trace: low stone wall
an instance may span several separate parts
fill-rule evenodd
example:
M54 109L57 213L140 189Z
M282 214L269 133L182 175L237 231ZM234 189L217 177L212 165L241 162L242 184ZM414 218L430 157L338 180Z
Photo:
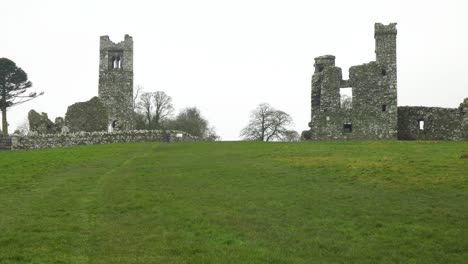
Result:
M403 140L468 140L468 134L466 133L468 129L468 116L463 113L460 109L454 108L426 107L415 107L406 106L402 107L398 107L398 139ZM421 121L423 124L419 125Z
M198 139L184 132L178 131L145 130L134 130L132 131L102 132L81 132L73 133L51 134L43 134L22 136L15 134L11 136L12 140L12 150L19 149L36 149L62 147L70 146L118 143L143 142L190 142Z

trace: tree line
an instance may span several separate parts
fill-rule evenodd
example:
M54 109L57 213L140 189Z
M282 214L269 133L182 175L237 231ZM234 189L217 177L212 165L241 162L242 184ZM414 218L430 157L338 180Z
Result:
M144 92L144 88L141 86L137 86L135 90L134 101L134 117L136 124L136 129L159 130L178 130L186 132L201 139L211 141L220 139L216 132L214 127L210 125L208 120L202 115L200 110L196 107L187 107L181 110L176 115L172 102L172 97L167 94L163 91L149 92Z

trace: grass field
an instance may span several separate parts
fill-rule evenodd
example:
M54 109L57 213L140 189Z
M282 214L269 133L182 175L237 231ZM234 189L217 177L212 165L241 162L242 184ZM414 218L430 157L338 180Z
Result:
M468 263L468 154L468 142L430 142L373 141L369 142L313 142L291 143L231 142L159 144L155 143L100 145L29 151L0 152L0 263Z

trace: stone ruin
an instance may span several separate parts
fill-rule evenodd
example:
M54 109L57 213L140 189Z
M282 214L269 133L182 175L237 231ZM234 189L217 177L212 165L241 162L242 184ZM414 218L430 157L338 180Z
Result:
M63 124L63 118L59 117L55 119L55 123L51 121L48 117L47 113L42 112L41 114L40 114L34 110L30 110L28 113L29 130L34 133L45 134L54 134L61 131Z
M60 134L72 132L89 132L106 131L107 129L108 120L107 109L99 97L93 97L92 99L86 102L81 102L70 105L67 110L65 117L66 118L60 117L55 118L55 122L53 122L48 118L48 114L43 112L40 114L34 110L30 110L28 114L29 130L31 135L39 134L43 135L48 134Z
M468 97L458 108L421 107L405 106L397 107L397 71L396 38L397 34L396 23L385 25L376 22L374 35L376 60L362 65L352 66L349 70L349 79L343 79L341 68L335 66L335 57L331 55L322 56L315 58L315 71L312 77L311 108L311 120L309 124L310 130L303 132L302 137L308 140L364 140L393 139L410 140L414 139L425 140L468 140ZM351 103L347 107L342 94L342 90L352 90Z
M65 122L70 132L81 132L79 131L87 132L106 131L108 126L108 118L107 109L102 101L99 97L93 97L92 99L86 102L80 102L69 106L66 113L65 118Z
M354 140L396 139L409 140L413 139L424 140L468 140L468 98L456 108L397 106L397 82L396 23L385 25L376 22L374 35L376 60L361 65L353 66L349 69L349 79L343 79L341 68L335 66L335 58L332 54L315 58L315 69L312 79L310 130L303 132L302 137L308 140ZM115 43L106 36L100 36L100 55L98 96L87 102L75 104L69 107L65 119L57 118L54 123L50 121L45 113L39 114L32 109L28 115L31 132L45 135L84 131L132 131L135 126L133 107L133 38L126 34L123 42ZM350 101L341 95L344 88L352 91ZM154 140L152 135L148 139Z
M33 110L28 113L30 131L28 135L15 134L11 135L11 143L7 147L11 149L31 149L50 148L83 145L138 142L185 142L196 141L200 139L185 132L174 130L133 130L135 126L133 104L133 38L126 34L124 41L117 43L111 42L108 36L100 36L100 45L99 86L98 91L99 97L94 97L88 101L76 103L68 107L65 118L57 117L54 124L45 113L40 114Z
M100 43L99 74L98 97L94 97L86 102L79 102L69 106L64 119L57 120L56 124L52 123L48 118L46 113L39 114L32 109L28 116L30 126L30 130L35 133L44 134L49 134L74 132L121 131L132 131L135 127L133 101L133 39L130 35L125 35L124 41L117 43L112 42L108 36L100 36ZM65 129L61 130L64 125Z
M133 118L134 113L133 108L133 38L126 34L124 41L117 43L112 42L108 36L100 36L100 53L99 76L99 86L98 91L99 97L107 108L108 118L108 126L110 131L117 130L125 131L134 129L135 126Z

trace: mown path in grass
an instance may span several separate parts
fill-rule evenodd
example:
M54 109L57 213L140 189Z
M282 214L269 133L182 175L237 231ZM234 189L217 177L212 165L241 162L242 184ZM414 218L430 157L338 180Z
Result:
M87 146L32 151L0 152L0 263L324 263L467 263L468 256L468 159L459 157L468 152L468 142L428 142L375 141L371 142L313 142L291 143L231 142L169 144L152 143Z

